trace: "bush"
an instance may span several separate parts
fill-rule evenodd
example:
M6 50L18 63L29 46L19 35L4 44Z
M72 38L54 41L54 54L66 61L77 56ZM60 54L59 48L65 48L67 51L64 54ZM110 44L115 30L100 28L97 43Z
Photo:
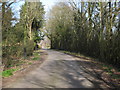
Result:
M24 46L22 45L18 46L17 47L16 56L18 57L22 57L24 52Z
M29 56L33 54L34 48L34 43L31 39L31 41L28 41L26 47L25 45L26 51L26 55Z
M2 55L3 61L2 61L5 66L5 68L10 66L13 65L14 61L13 63L14 58L16 60L18 58L22 57L23 53L23 45L21 44L17 45L5 46L3 46L3 50L1 51L3 51Z

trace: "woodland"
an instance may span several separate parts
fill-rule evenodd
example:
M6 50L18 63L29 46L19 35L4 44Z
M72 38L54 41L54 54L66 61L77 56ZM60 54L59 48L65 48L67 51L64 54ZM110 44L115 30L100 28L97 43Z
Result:
M51 49L55 49L62 50L79 53L88 56L99 59L99 61L101 61L112 65L118 68L120 68L120 3L118 2L75 2L70 0L69 2L61 2L57 3L52 7L47 15L47 19L44 18L45 12L44 7L42 3L43 2L25 2L25 3L21 8L20 13L20 17L19 19L12 17L15 15L14 14L11 7L15 2L10 1L6 2L2 2L0 5L0 10L2 13L2 62L5 66L5 68L7 68L11 66L14 62L13 61L22 57L26 58L27 57L31 56L33 53L38 47L37 43L41 40L42 40L44 36L42 33L41 28L45 27L45 29L44 34L50 39L51 43ZM12 24L15 23L14 25Z
M4 68L9 68L12 64L16 63L14 61L20 58L24 58L28 57L32 55L34 50L36 50L38 47L37 43L41 40L43 39L43 35L41 34L40 29L42 26L44 19L43 21L44 13L45 13L44 8L41 2L25 2L24 6L23 4L20 11L20 18L14 18L14 14L12 10L14 7L10 7L16 2L7 1L9 2L4 2L1 4L2 16L2 62L4 66ZM13 26L14 22L18 22L15 25L14 24Z
M95 58L96 58L100 61L110 64L116 67L120 68L120 2L70 2L66 3L62 2L57 4L51 9L51 10L49 13L49 18L46 24L47 36L50 38L51 42L51 48L54 49L62 50L79 53L81 54Z

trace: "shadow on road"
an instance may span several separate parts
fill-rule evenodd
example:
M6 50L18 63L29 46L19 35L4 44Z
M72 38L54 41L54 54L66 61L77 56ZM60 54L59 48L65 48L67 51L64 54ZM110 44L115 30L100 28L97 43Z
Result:
M89 70L89 69L81 65L83 62L84 61L80 62L82 61L68 60L54 60L54 61L50 63L49 68L50 69L46 68L43 68L43 71L48 72L49 76L54 78L53 79L54 81L56 77L57 81L54 83L59 83L60 80L62 84L62 81L64 85L65 84L67 83L71 86L69 87L76 88L106 88L107 86L110 87L108 86L116 87L112 84L110 83L112 82L108 82L102 79L100 73L94 72L94 73L90 71ZM51 87L57 87L58 89L58 87L53 85L53 86L51 84ZM40 82L39 80L38 82ZM44 84L45 86L45 83Z

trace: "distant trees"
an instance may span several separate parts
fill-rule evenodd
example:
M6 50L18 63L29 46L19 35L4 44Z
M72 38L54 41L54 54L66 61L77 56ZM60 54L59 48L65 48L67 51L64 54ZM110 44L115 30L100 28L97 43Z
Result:
M58 49L57 48L61 49L65 49L65 46L67 49L67 46L66 45L62 46L64 44L68 44L66 43L70 41L65 41L70 39L67 38L71 38L70 37L69 33L72 28L71 26L73 26L73 15L72 8L67 5L68 4L62 3L60 3L55 6L53 8L50 13L50 15L49 19L47 23L47 28L46 26L47 31L50 31L51 42L52 46L51 44L52 48Z
M44 10L43 6L41 2L25 2L25 3L22 7L20 13L20 18L18 23L14 25L13 24L12 22L16 20L13 16L14 14L10 6L15 3L13 2L3 2L2 5L2 35L2 39L3 55L2 53L3 59L3 64L5 65L5 69L13 64L14 64L15 60L16 60L21 57L26 57L30 55L32 55L34 48L35 47L37 42L42 39L41 33L39 29L42 27L43 20L44 14L45 13Z
M118 18L119 12L119 6L117 2L78 2L78 3L71 1L73 2L65 3L59 3L54 6L50 12L50 16L48 22L46 23L48 23L46 27L51 36L51 48L66 50L74 52L78 52L83 54L88 55L93 57L98 58L102 61L112 64L115 66L119 67L120 65L120 37L119 33L120 23Z

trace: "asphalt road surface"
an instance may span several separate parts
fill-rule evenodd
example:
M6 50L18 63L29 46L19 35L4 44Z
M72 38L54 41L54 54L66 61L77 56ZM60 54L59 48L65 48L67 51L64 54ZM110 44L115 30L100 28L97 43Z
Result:
M48 57L47 58L39 67L25 75L25 76L21 78L15 82L10 84L11 85L6 86L6 88L102 88L106 87L103 81L100 80L95 77L92 76L84 72L84 70L82 70L80 65L78 63L78 58L65 54L64 53L52 50L44 50L48 53Z

